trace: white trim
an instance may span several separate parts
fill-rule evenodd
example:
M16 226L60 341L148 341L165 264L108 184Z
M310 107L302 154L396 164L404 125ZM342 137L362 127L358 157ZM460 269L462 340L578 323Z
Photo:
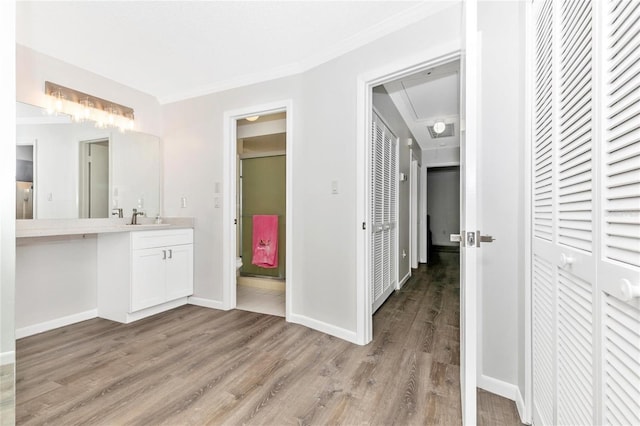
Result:
M451 2L422 2L388 18L334 45L321 50L304 60L277 67L251 74L244 75L208 85L204 85L195 89L157 97L158 101L161 105L241 87L302 73L357 49L385 36L409 26L446 9L457 6L459 2L453 1Z
M26 337L48 331L61 327L99 317L97 309L93 309L86 311L62 317L36 324L16 329L15 332L15 338L18 339Z
M227 310L236 308L236 259L237 245L234 219L236 219L236 194L237 120L256 115L264 115L281 112L286 112L286 242L286 262L285 317L288 322L292 311L292 306L294 283L294 257L293 226L294 222L293 211L293 181L294 177L293 166L294 151L293 124L294 119L293 102L290 98L265 104L250 106L224 112L223 119L223 218L222 222L223 228L222 236L223 246L223 297L221 309Z
M523 160L524 180L524 204L523 208L524 220L524 251L523 255L524 263L524 331L524 355L524 382L523 386L524 398L518 393L519 399L516 401L522 422L531 424L533 410L532 349L532 311L531 307L532 299L532 209L531 205L532 195L532 119L533 85L533 8L532 2L525 2L525 48L524 81L525 85L524 96L524 156Z
M6 365L15 364L15 351L8 351L0 353L0 366Z
M356 222L355 226L356 232L356 329L357 343L363 345L369 343L372 339L372 310L368 276L369 270L368 238L370 230L363 230L362 224L370 225L370 221L368 209L369 185L368 181L370 128L372 109L372 88L377 85L418 72L424 69L440 65L455 60L460 57L460 39L455 40L436 46L399 60L391 62L380 68L359 75L357 79L357 93L356 106L357 110L356 147Z
M411 268L408 269L410 269L404 277L400 280L396 289L396 290L400 290L404 285L410 278L412 276L411 272Z
M286 155L286 151L285 150L282 150L278 151L267 151L254 153L250 153L242 154L239 156L241 160L247 159L262 158L277 156L282 156Z
M424 167L428 169L431 168L445 167L460 166L460 161L452 161L452 162L432 163L427 163Z
M477 387L515 402L521 421L524 423L530 424L525 421L523 414L524 406L524 402L518 386L486 375L479 375L477 379Z
M305 326L313 329L333 336L355 344L360 344L354 331L346 329L318 320L303 315L290 313L288 316L287 321Z
M190 296L187 300L187 303L192 305L204 307L221 310L229 310L225 309L225 305L223 301Z

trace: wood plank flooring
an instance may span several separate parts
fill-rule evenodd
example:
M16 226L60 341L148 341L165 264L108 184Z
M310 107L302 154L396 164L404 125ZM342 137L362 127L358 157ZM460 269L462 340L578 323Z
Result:
M458 296L458 258L457 254L441 253L439 261L418 270L402 290L393 294L374 316L374 340L367 346L358 346L295 324L289 324L279 317L236 310L226 312L189 305L127 325L96 319L19 340L17 344L16 422L20 424L173 425L229 424L302 425L357 425L460 424ZM513 402L485 392L479 392L479 424L520 424Z

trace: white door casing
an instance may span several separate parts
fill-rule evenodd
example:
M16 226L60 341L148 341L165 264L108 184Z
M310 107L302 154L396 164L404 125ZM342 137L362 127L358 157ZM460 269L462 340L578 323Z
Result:
M222 269L223 285L223 301L200 300L192 297L189 302L227 310L236 308L236 280L237 234L236 230L237 210L236 200L237 190L237 120L257 115L261 116L281 112L286 112L286 234L286 244L285 319L290 322L294 310L292 306L294 287L295 248L293 237L294 218L293 213L293 186L294 174L293 167L294 149L293 126L294 118L293 101L289 99L226 111L223 115L223 130L224 134L223 157L223 192L222 196L223 248L223 265Z
M410 268L414 269L418 267L418 238L420 230L419 225L419 174L419 170L418 161L413 158L413 153L411 154L410 169Z

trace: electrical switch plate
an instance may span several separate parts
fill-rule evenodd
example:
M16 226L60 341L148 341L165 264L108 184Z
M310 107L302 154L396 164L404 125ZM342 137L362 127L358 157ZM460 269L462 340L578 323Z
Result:
M220 194L220 182L215 182L214 185L214 193L218 194L219 192Z
M182 198L181 196L181 208L186 208L187 206L187 198L183 196Z
M331 183L331 192L334 196L335 195L339 193L338 188L338 182L337 180L333 180Z

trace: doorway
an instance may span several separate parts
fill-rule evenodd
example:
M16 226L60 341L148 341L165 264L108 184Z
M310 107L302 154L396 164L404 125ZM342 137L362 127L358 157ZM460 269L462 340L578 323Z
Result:
M109 139L99 139L101 140L80 141L79 182L79 218L109 218Z
M222 194L223 215L223 271L223 300L219 305L215 303L209 306L227 310L238 308L238 280L242 273L244 283L256 278L268 287L274 284L280 287L284 280L284 315L288 322L291 315L294 286L293 259L294 258L292 201L293 187L293 116L291 99L224 112L224 150ZM240 183L240 170L242 166L254 167L247 162L251 157L260 158L283 157L285 166L284 214L273 210L255 211L246 211L243 219L241 206L242 192L251 191L256 192L255 184L250 188ZM282 257L278 257L277 266L272 263L261 269L250 269L254 266L253 239L254 216L276 216L278 225L278 246L283 249ZM247 152L255 148L255 144L269 145L275 141L253 140L251 138L278 134L284 134L284 150L276 148L267 148L268 154ZM257 171L268 162L278 163L277 158L258 164ZM256 171L242 170L243 180ZM246 254L240 259L242 252L250 253L253 259L245 259ZM239 152L239 139L242 140L242 159ZM267 279L265 270L270 270L271 277ZM260 244L260 238L255 243Z
M410 58L360 76L358 82L357 110L358 114L357 175L357 216L362 219L362 231L357 234L357 289L358 299L356 323L357 341L363 345L372 341L373 333L370 284L371 280L371 249L366 226L370 221L370 143L372 135L372 87L458 60L460 64L460 122L466 124L460 128L460 148L459 159L461 166L461 204L460 215L461 227L468 229L477 229L476 207L477 201L477 125L477 44L475 38L476 14L475 3L470 3L464 13L464 31L472 37L463 37L463 45L455 43L433 47L420 55L422 61ZM460 335L461 339L460 364L460 386L462 398L462 415L465 423L476 423L476 374L477 368L476 297L477 256L475 248L475 232L460 232L455 237L468 246L462 246L460 258ZM436 133L447 131L446 122L438 126ZM467 140L474 142L466 144Z
M36 167L35 169L36 159L36 141L31 142L19 143L16 146L16 219L32 219L36 218L35 209L35 196L34 198Z
M236 308L243 310L285 317L286 281L286 112L281 112L257 117L250 117L237 121L237 152L238 158L237 177L237 216L238 220L237 235L238 267L236 294ZM259 125L270 122L277 122L268 129L260 130Z
M430 251L429 256L431 260L440 253L459 253L460 249L458 242L451 242L450 235L458 233L460 229L460 165L456 166L430 167L427 170L427 210L429 229L428 247Z

